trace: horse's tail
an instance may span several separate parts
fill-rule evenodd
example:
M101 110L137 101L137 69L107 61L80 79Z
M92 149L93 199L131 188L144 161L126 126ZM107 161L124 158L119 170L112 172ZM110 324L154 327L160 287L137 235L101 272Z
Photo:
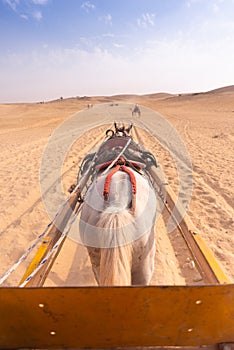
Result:
M102 213L98 222L97 226L109 232L108 237L106 237L103 246L106 248L101 248L100 269L100 285L106 286L117 285L131 285L131 276L132 254L132 245L129 243L127 243L128 227L127 223L133 223L133 218L130 212L127 209L121 212L116 212L112 213L105 211Z

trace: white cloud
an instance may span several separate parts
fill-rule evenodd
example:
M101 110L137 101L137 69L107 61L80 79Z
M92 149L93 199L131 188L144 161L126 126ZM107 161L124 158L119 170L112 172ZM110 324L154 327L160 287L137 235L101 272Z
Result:
M25 20L28 20L28 16L25 14L21 14L20 17Z
M42 15L41 11L35 11L36 12L33 12L32 16L34 16L32 17L38 21L40 21L42 19Z
M152 14L148 13L143 13L140 18L137 19L137 23L139 27L144 28L146 28L150 26L154 26L155 22L154 23L155 14L151 13Z
M107 15L100 17L99 20L104 21L105 24L108 25L112 26L112 18L111 14L107 14Z
M46 5L47 4L49 0L31 0L33 4L38 5Z
M45 5L50 1L48 0L3 0L3 2L9 6L12 10L18 14L21 19L27 20L30 18L36 19L34 20L39 21L42 19L42 12L38 10L37 11L38 5ZM31 6L28 6L30 2Z
M35 52L21 54L9 55L3 52L0 58L0 76L1 102L31 101L81 95L98 95L103 94L111 95L117 93L143 93L161 91L175 92L204 91L221 86L233 84L234 70L234 52L233 48L234 36L234 21L214 15L202 22L199 18L199 25L178 31L164 39L138 42L134 51L128 38L115 34L108 27L104 35L89 37L80 37L77 47L62 49L53 49L51 43L42 47ZM108 50L100 47L108 47Z
M90 1L86 1L82 3L81 8L84 9L88 14L90 10L94 10L96 8L94 4L93 5Z
M188 0L186 3L187 7L191 7L192 5L200 2L204 0Z
M123 93L127 92L136 93L142 93L160 91L176 92L195 91L205 91L216 87L233 84L234 68L234 53L229 41L221 41L215 43L199 43L182 37L174 41L162 40L146 42L144 47L126 56L124 50L119 50L118 54L97 46L92 51L77 48L63 49L54 49L48 48L26 54L18 54L5 56L5 61L0 57L0 70L2 91L1 100L15 101L46 100L63 96L91 95ZM119 44L114 43L116 48Z
M214 4L213 5L213 11L214 13L218 13L220 9L218 5L216 3Z
M19 0L4 0L4 4L5 3L9 6L10 6L13 11L16 11L17 7L19 4Z
M18 6L25 7L26 4L27 6L27 1L25 0L3 0L3 2L7 4L13 11L16 11ZM50 1L48 0L29 0L32 4L37 5L45 5Z
M108 38L113 38L116 36L112 33L105 33L101 35L103 36L101 37Z
M117 48L122 48L125 46L123 44L115 43L113 43L113 46Z

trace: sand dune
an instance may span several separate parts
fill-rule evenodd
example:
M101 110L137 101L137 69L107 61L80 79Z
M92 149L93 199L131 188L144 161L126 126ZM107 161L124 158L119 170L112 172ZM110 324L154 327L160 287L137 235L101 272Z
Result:
M132 95L108 97L88 97L66 99L43 103L31 104L16 104L0 105L0 143L1 147L0 162L1 169L0 184L0 196L1 200L0 217L0 225L1 229L0 238L0 275L6 271L24 252L48 223L49 219L41 200L39 181L40 161L45 147L50 136L56 127L72 114L86 107L88 103L100 103L118 101L138 103L161 113L177 130L183 140L192 159L194 176L194 185L192 198L189 209L189 214L193 222L201 232L203 237L230 279L234 281L233 265L234 261L234 240L233 236L234 220L233 178L234 168L233 157L234 125L234 86L214 90L208 93L186 94L182 95L156 94L141 96ZM62 285L65 279L69 285L77 284L77 274L81 275L78 283L93 284L90 266L86 253L82 247L77 248L71 241L66 248L71 250L68 258L77 264L77 270L67 271L65 266L57 263L48 283L55 285ZM158 260L163 267L163 271L156 270L158 274L158 279L155 283L163 284L165 282L173 284L183 283L182 278L174 273L176 263L172 252L162 253L165 241L161 242L158 237ZM170 184L176 191L176 181L173 177L173 164L164 155L159 155L159 160L163 167ZM75 163L73 168L65 180L66 187L75 180L78 160L81 155L74 153L75 158L69 157L69 164ZM27 265L27 260L11 276L3 285L17 285ZM82 149L93 137L90 133L90 139L83 139L80 144Z

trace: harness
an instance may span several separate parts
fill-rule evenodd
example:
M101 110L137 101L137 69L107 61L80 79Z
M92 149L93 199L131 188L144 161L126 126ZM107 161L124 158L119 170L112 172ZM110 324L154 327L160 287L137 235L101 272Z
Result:
M107 137L108 137L99 148L96 153L89 154L84 158L79 171L77 182L81 181L83 175L88 172L89 176L88 180L86 183L86 192L99 171L104 176L108 171L109 173L105 179L103 194L104 198L104 201L108 201L112 176L118 171L122 171L128 174L132 188L132 201L130 206L134 212L135 207L136 195L136 179L133 171L135 171L142 175L144 173L148 174L149 169L153 166L157 167L157 162L154 156L149 152L144 150L141 146L134 142L129 134L132 127L131 124L127 129L124 126L120 127L115 122L115 131L108 129L106 133Z
M121 171L126 172L129 176L132 187L132 197L131 206L130 206L133 212L134 212L135 208L135 204L136 198L135 199L136 193L136 180L135 176L133 172L130 168L125 165L126 163L123 157L120 157L115 164L111 171L107 176L105 180L104 187L103 195L105 201L108 201L109 197L110 186L111 182L112 176L119 171Z

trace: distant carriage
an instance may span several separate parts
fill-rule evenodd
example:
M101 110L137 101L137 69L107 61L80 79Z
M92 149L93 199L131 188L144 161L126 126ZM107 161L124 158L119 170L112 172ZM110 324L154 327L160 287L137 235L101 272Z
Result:
M136 116L140 117L141 116L141 112L139 107L137 103L132 111L132 116Z

